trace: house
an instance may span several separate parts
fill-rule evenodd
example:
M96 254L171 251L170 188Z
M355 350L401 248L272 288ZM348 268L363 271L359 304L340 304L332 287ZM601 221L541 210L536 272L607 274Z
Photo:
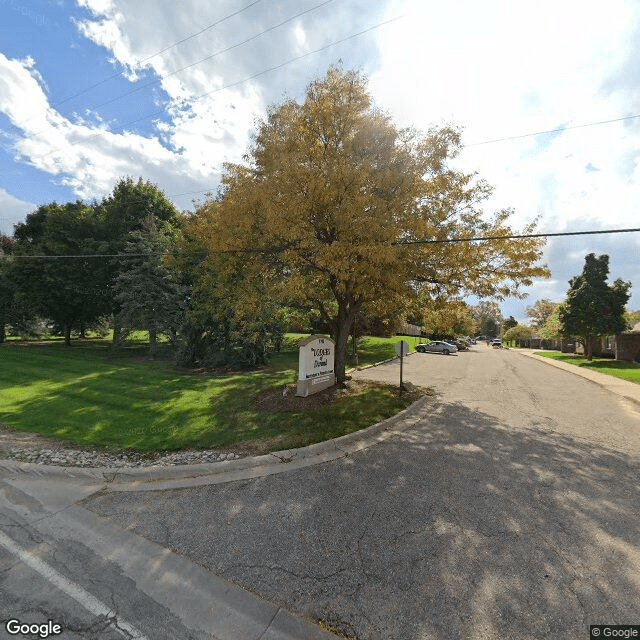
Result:
M631 330L615 335L615 359L620 360L640 363L640 322L634 325Z

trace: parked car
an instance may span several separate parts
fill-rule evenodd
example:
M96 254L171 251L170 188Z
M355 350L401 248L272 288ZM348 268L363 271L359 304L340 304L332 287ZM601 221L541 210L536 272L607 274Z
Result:
M452 353L456 353L458 351L457 347L453 344L447 342L441 341L434 341L429 343L421 343L416 346L416 351L420 353L433 352L437 352L445 354L443 355L448 355Z
M491 346L495 348L501 348L502 346L502 340L498 338L491 340Z

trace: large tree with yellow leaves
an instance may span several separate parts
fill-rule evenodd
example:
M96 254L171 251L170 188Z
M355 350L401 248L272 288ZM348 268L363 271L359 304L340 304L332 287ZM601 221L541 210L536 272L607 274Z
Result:
M430 130L427 135L394 126L389 117L374 107L364 79L356 72L330 68L325 78L310 83L303 104L290 100L270 110L266 119L260 123L244 164L226 164L221 193L197 214L195 228L199 241L212 252L224 256L227 267L234 262L243 269L263 269L270 296L287 305L317 310L327 321L336 342L335 370L339 381L344 380L348 336L355 317L361 311L402 311L425 295L452 296L467 293L496 297L517 294L520 286L530 284L533 278L546 275L546 268L536 265L542 253L539 239L500 240L489 242L428 243L422 242L485 235L507 235L513 232L507 224L510 211L500 211L488 221L478 206L490 194L490 187L474 175L453 170L447 163L460 150L460 133L449 127Z

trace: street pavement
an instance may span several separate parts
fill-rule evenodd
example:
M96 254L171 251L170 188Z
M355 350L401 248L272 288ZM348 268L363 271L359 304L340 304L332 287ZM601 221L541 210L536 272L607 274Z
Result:
M458 355L414 354L404 360L404 380L436 390L396 418L358 434L307 449L187 469L111 471L51 470L51 474L24 464L3 462L0 468L0 531L78 585L82 562L103 579L84 582L84 588L104 604L113 599L119 625L150 638L332 638L329 632L363 640L589 638L589 624L640 624L640 409L633 386L607 389L608 380L593 381L514 350L493 350L480 345ZM11 593L12 585L33 585L38 566L26 566L0 537L0 593ZM353 374L398 383L399 364L395 361ZM83 622L78 612L75 625L96 623L96 616ZM48 612L36 597L32 609Z

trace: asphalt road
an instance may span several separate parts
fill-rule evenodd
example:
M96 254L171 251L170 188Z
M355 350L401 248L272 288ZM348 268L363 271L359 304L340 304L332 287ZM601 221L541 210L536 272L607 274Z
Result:
M294 612L322 621L344 635L362 640L404 640L589 638L589 624L640 624L640 407L618 398L591 382L510 351L477 347L454 356L418 353L405 359L404 379L437 391L424 417L415 426L355 455L287 473L195 488L138 493L111 493L89 497L83 506ZM360 372L357 376L398 382L398 362Z

